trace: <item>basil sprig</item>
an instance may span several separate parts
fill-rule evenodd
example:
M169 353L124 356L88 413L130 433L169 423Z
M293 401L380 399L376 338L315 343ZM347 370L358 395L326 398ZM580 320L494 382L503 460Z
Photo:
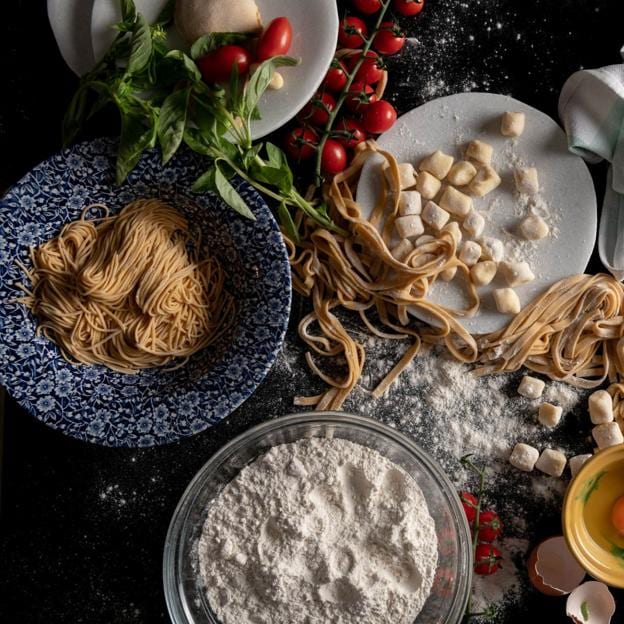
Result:
M245 41L249 35L237 33L214 33L199 38L191 48L191 57L180 50L170 50L167 44L165 28L171 23L171 1L154 25L150 25L136 9L133 0L121 0L122 21L115 25L118 33L107 53L91 72L83 76L66 112L63 125L64 144L72 143L86 119L111 102L120 113L121 129L116 168L116 183L121 184L136 165L145 149L160 146L164 165L172 159L183 143L209 160L206 172L196 181L193 188L196 192L214 191L232 208L246 218L255 219L254 215L230 181L237 174L266 196L278 202L277 214L284 230L297 241L299 236L292 213L299 210L322 226L338 233L345 234L329 217L325 206L310 203L297 191L286 157L278 147L268 142L254 144L251 139L250 122L259 118L258 105L277 68L298 64L297 59L281 56L264 61L245 83L241 80L234 66L228 88L203 82L194 60L222 45Z

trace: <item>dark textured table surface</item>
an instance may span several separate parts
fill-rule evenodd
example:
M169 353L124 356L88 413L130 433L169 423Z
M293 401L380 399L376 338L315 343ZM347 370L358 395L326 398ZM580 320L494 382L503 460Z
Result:
M319 388L309 377L280 366L274 369L252 398L217 427L168 447L139 450L101 448L69 439L29 417L7 396L2 436L2 488L0 564L0 621L7 624L87 622L91 623L168 622L161 584L162 548L171 514L188 481L215 450L253 424L291 411L294 393ZM621 0L537 0L529 3L512 0L430 0L421 18L403 23L413 39L404 55L391 61L389 97L402 113L432 98L464 90L499 92L512 95L556 117L557 95L567 75L581 67L593 67L617 62L624 39L621 28ZM3 5L4 14L0 24L0 58L2 81L0 104L0 190L5 190L36 164L60 148L60 125L63 111L77 82L60 57L48 24L44 0L14 0ZM505 622L524 621L528 615L541 621L565 622L563 603L528 592L521 602L506 613ZM287 343L301 370L302 349L294 331L303 303L295 301ZM557 516L543 519L531 539L557 531ZM114 122L105 118L89 130L93 134L114 134ZM594 168L599 198L604 182L604 167Z

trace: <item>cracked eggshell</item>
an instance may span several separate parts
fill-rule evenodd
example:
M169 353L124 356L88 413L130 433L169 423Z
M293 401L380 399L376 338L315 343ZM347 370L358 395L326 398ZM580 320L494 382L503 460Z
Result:
M609 624L616 609L615 601L607 586L603 583L595 581L589 581L581 585L572 591L568 597L566 605L566 613L568 617L572 619L575 624Z
M528 572L531 582L536 589L545 595L554 596L562 596L568 594L579 586L586 574L585 570L580 566L569 550L563 536L557 536L546 539L535 547L531 553L528 563Z

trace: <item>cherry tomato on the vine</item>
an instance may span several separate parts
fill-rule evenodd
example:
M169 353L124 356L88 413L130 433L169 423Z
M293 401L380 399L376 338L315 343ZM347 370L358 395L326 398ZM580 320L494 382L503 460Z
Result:
M393 106L388 102L384 100L380 100L367 105L364 110L362 119L365 130L372 134L378 134L388 130L395 124L397 117L397 113Z
M345 66L337 59L334 58L324 80L325 87L331 91L340 93L346 84L348 79Z
M288 132L284 140L284 147L287 154L294 160L304 160L308 159L315 153L318 142L318 136L316 132L310 128L304 127L297 127Z
M368 34L368 30L364 21L360 18L356 16L347 16L341 21L338 36L338 41L343 47L350 48L358 48L362 46Z
M377 83L384 76L384 70L382 60L376 52L369 50L366 55L355 76L355 81L360 81L370 85ZM347 64L349 71L353 71L360 59L363 53L359 52L347 58Z
M381 9L382 5L381 0L352 0L354 7L361 13L369 15L377 13Z
M362 113L367 105L377 101L377 95L372 87L362 82L353 82L348 91L347 97L345 99L345 105L347 109L353 113Z
M335 125L334 130L336 133L335 139L341 143L345 148L352 149L362 142L366 139L366 132L360 123L354 119L350 118L343 118Z
M474 570L477 575L487 576L492 574L502 567L501 563L502 557L502 552L491 544L479 544L476 548L475 555Z
M347 164L347 154L343 145L334 139L328 138L326 141L322 151L321 160L321 168L323 172L329 175L335 175L345 169Z
M465 514L469 524L472 525L473 521L475 520L478 503L478 499L474 495L470 493L465 491L460 491L459 495Z
M196 63L204 81L211 83L216 83L229 82L232 68L236 63L239 76L243 76L248 73L251 60L251 55L245 48L235 45L225 45L197 59Z
M482 511L479 515L478 526L478 542L492 542L498 538L501 534L503 529L503 525L497 513L493 511L488 510Z
M381 54L386 55L391 55L395 54L401 50L405 42L405 35L401 30L396 23L389 21L382 23L380 28L375 37L373 43L374 48Z
M316 94L314 98L304 107L297 117L300 121L321 127L325 125L329 119L329 115L336 105L336 100L332 95L326 92Z
M400 14L406 16L412 16L416 15L421 12L424 7L425 0L393 0L393 6L396 11Z
M292 27L287 17L276 17L271 21L261 34L256 50L256 61L263 61L273 57L286 54L290 48L293 34Z

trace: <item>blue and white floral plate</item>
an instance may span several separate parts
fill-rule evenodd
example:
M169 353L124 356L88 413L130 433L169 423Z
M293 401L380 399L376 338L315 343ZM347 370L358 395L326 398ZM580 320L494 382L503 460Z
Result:
M190 187L206 165L192 152L181 153L163 169L158 152L147 153L122 187L114 186L115 142L97 139L65 150L36 167L11 189L0 202L0 382L21 406L47 425L79 439L109 446L145 447L168 443L201 431L223 419L252 394L268 372L282 344L288 320L291 297L290 269L286 250L276 222L262 198L248 185L240 180L236 186L258 219L254 222L240 217L213 194L192 194ZM21 293L16 285L28 281L14 261L18 259L29 266L28 247L40 244L57 234L62 225L79 217L85 204L104 202L115 212L139 197L158 197L180 209L194 226L202 228L202 238L221 261L228 274L229 288L237 297L237 318L230 333L217 343L194 355L186 365L176 370L150 369L135 375L124 375L100 366L73 365L66 362L53 342L36 334L36 321L24 305L14 301Z

